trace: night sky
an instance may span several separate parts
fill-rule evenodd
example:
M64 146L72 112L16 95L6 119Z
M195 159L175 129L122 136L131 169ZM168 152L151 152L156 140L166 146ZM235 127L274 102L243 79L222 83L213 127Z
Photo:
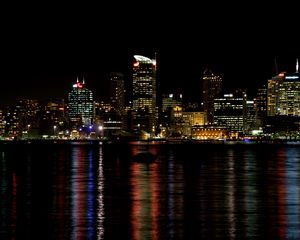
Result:
M130 83L130 62L134 53L153 58L156 51L158 57L159 75L158 79L162 92L181 91L187 100L200 101L202 86L201 77L205 68L211 68L214 72L223 76L225 88L239 87L248 89L250 95L259 87L275 74L274 58L277 59L278 71L295 72L296 57L300 58L299 37L299 21L293 12L294 6L268 6L264 8L258 5L233 6L215 6L212 2L211 6L170 5L165 7L153 4L150 8L138 4L134 10L129 8L133 6L89 6L85 5L55 6L27 6L9 7L3 10L4 16L1 25L1 72L0 105L11 103L20 98L43 99L53 97L66 97L66 93L70 90L73 82L84 77L87 85L95 94L96 100L107 97L108 87L106 76L110 71L123 71L128 87Z

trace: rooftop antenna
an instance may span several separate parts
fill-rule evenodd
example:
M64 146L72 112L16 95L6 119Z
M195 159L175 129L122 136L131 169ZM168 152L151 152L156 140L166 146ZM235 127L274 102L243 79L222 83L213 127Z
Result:
M298 57L296 60L296 73L299 73L299 66Z
M79 83L79 80L77 75L77 83Z

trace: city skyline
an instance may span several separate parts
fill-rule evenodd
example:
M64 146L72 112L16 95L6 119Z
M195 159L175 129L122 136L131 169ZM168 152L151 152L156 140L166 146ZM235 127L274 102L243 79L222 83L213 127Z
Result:
M77 78L86 80L87 86L92 90L95 95L95 99L100 100L106 99L110 96L107 95L109 88L109 74L112 72L119 72L124 74L125 84L126 91L130 91L132 84L132 80L130 66L133 61L133 56L134 52L141 52L141 55L154 59L157 52L158 60L158 83L161 94L176 92L182 92L185 100L201 102L202 98L202 77L205 69L209 69L223 78L224 89L246 88L253 97L258 89L276 74L276 66L278 72L284 71L292 73L296 71L296 60L298 56L288 57L274 58L266 57L256 61L257 69L252 71L247 72L246 69L250 62L245 59L244 63L235 62L241 69L226 68L226 61L219 58L215 58L213 63L208 57L207 61L200 59L194 62L188 53L181 53L182 58L190 59L191 63L181 62L176 60L170 61L176 56L160 50L155 49L152 51L148 49L142 49L138 51L131 50L122 55L121 50L115 61L109 59L106 66L97 71L97 67L90 69L85 65L77 68L80 71L70 70L63 71L56 67L51 73L47 66L42 66L34 73L30 76L20 76L17 72L15 77L21 79L26 79L26 81L14 81L8 78L15 75L3 75L9 80L2 82L0 102L3 104L9 104L23 98L34 99L57 98L66 98L68 92ZM186 70L180 70L181 67ZM190 64L190 68L186 65Z

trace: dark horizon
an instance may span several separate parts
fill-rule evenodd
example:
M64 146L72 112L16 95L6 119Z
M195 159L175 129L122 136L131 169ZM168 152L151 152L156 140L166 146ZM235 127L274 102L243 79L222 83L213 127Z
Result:
M293 14L291 6L280 5L277 9L257 7L254 3L246 8L242 6L232 6L228 4L219 10L216 6L203 6L195 12L192 5L171 5L169 11L154 3L146 8L136 5L133 11L126 11L122 8L105 6L92 8L82 5L78 6L74 5L65 9L61 6L46 6L33 9L16 7L6 9L7 16L3 22L1 52L2 63L0 94L0 105L10 103L21 98L40 98L65 97L77 77L84 77L88 87L95 93L96 99L107 93L108 84L104 77L112 71L124 72L128 87L130 83L130 64L133 54L141 54L153 59L156 51L160 62L160 77L161 91L170 92L175 90L182 91L184 98L200 101L202 86L201 79L204 69L211 68L215 73L223 76L225 87L249 88L250 95L270 78L275 75L275 57L277 61L278 71L294 72L296 58L300 58L299 36L295 31L298 27L297 14ZM280 11L280 18L273 17L276 11Z

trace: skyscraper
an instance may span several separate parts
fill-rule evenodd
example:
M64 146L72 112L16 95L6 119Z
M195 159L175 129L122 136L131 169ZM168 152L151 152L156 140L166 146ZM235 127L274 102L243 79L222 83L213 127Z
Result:
M124 115L125 107L125 95L124 80L124 76L122 73L116 72L111 72L109 77L110 79L110 96L111 104L114 109L119 116L120 116Z
M137 127L148 132L152 132L154 131L157 118L156 109L156 61L140 55L134 55L135 61L133 65L133 110L135 113L133 127L139 126Z
M281 73L270 79L268 80L267 87L267 116L274 116L277 114L278 102L279 98L278 97L279 87L282 82L283 82L285 73Z
M214 101L214 122L216 126L220 126L225 127L232 132L244 133L245 131L247 112L247 102L246 98L247 96L244 90L236 90L234 93L224 94L222 98L216 98Z
M274 77L268 81L267 104L267 115L270 116L280 115L291 116L300 116L300 82L299 67L298 58L296 61L296 69L295 73L289 73L283 72Z
M278 95L278 99L277 114L279 115L296 116L300 117L300 78L298 73L293 74L285 74L284 80L279 86Z
M257 89L257 94L255 100L254 98L254 103L256 114L256 127L262 127L265 119L267 115L267 89L266 85L263 85L261 88Z
M93 95L92 91L91 91L85 87L85 83L84 79L81 83L77 78L77 83L73 84L73 88L68 94L68 114L70 121L74 124L72 125L81 124L87 125L92 123L93 118L94 114L93 101Z
M214 105L214 100L221 91L222 89L222 78L219 76L214 74L211 70L207 69L206 69L203 74L203 105L204 111L207 115L207 119L209 124L213 123Z

